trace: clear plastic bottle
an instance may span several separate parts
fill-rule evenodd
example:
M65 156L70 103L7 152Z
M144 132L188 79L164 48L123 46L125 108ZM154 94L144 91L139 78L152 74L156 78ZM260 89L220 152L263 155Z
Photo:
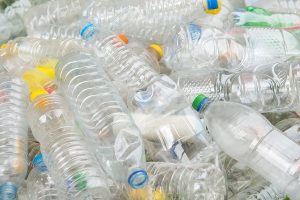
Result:
M48 1L49 0L16 0L16 1L11 4L12 5L7 6L5 10L4 11L5 16L9 17L10 18L17 17L18 15L21 16L32 7L36 5L44 3Z
M4 14L0 13L0 25L1 23L0 30L0 44L1 44L8 41L10 39L17 36L25 35L25 28L23 23L20 17L17 16L13 18L7 18Z
M49 1L43 4L41 4L31 8L23 17L24 23L28 32L31 33L34 29L42 27L46 27L50 24L67 24L71 22L75 19L80 18L82 9L85 1L81 0L57 0L53 1Z
M137 125L140 129L145 139L152 144L153 148L147 148L147 151L151 153L154 157L158 155L159 149L170 152L176 159L187 153L184 149L193 144L197 147L197 151L207 145L210 140L200 120L184 99L184 96L178 91L174 82L168 76L161 76L155 71L151 65L128 48L122 40L116 36L113 35L106 38L95 47L98 55L103 58L106 64L104 68L113 81L119 82L128 89L122 92L127 93L127 104ZM123 89L121 86L119 90ZM192 152L189 156L191 157Z
M27 180L27 185L28 195L30 200L47 200L49 199L54 200L65 199L62 195L58 190L53 180L48 171L47 167L44 163L42 154L40 153L35 156L33 160L34 169L33 167L33 169L30 173Z
M299 175L299 168L300 146L292 140L284 135L281 131L272 126L269 121L256 111L246 106L237 103L229 102L217 102L210 104L206 110L204 117L208 130L222 150L230 156L242 163L248 166L271 183L280 190L287 194L291 199L295 199L299 198L300 194L298 189L300 184Z
M251 69L258 66L271 63L281 62L291 57L299 54L300 50L298 37L287 31L283 30L267 28L235 28L226 33L223 32L215 28L200 26L194 23L181 26L179 31L176 36L169 41L167 45L164 46L164 59L167 63L169 67L175 70L186 70L186 68L191 68L212 67L221 68L232 72L236 72L246 68Z
M175 3L171 0L163 1L149 1L125 1L121 2L117 1L113 2L109 1L103 2L93 2L83 13L87 20L100 26L108 25L112 30L126 34L127 36L144 39L153 40L157 42L161 42L165 40L170 34L169 34L172 29L177 24L184 21L190 21L195 18L203 16L204 12L213 13L217 13L220 9L221 5L220 1L214 0L193 1L181 0Z
M178 86L184 93L188 100L192 102L197 95L202 93L209 97L210 101L216 101L223 100L241 103L249 106L261 112L278 111L290 110L299 105L299 74L300 66L297 60L292 60L288 62L264 66L252 72L247 72L247 71L236 74L229 74L224 71L212 70L208 70L204 72L201 69L184 72L177 72L172 75L171 76Z
M10 41L4 46L3 51L5 51L6 56L17 57L23 62L23 65L32 66L36 66L42 58L58 58L66 54L71 52L78 51L82 48L81 44L71 39L55 40L47 40L34 38L24 37L20 37Z
M245 0L246 7L247 6L251 6L260 7L269 10L273 12L277 12L294 13L300 13L300 1L298 0L272 0L268 1L262 0Z
M182 164L155 162L151 162L147 164L147 169L149 173L150 181L151 186L152 190L164 196L163 200L164 199L193 200L198 199L205 200L209 200L213 199L218 200L224 200L226 195L226 180L223 172L219 168L214 165L209 163L193 164Z
M235 24L235 25L240 26L250 26L263 27L282 28L286 28L290 27L299 26L300 24L300 16L296 14L280 13L273 13L261 8L259 8L250 6L243 9L239 9L239 11L232 12Z
M27 134L28 128L26 118L26 109L27 89L25 83L20 79L16 77L11 77L7 75L0 76L0 106L1 112L0 117L1 121L0 126L0 139L1 137L0 148L0 199L5 200L14 200L17 194L17 189L21 184L25 177L27 168Z
M294 140L295 142L300 143L300 118L298 117L296 118L288 118L281 121L277 123L276 124L275 126L282 131L290 138Z
M98 165L95 158L89 150L87 144L78 128L71 112L68 107L68 106L59 94L47 94L48 92L42 89L37 89L31 93L32 102L29 109L29 121L34 136L41 143L41 150L44 156L45 163L49 170L50 174L58 188L60 188L66 192L68 198L75 199L107 199L111 198L110 192L108 188L109 179L105 175L101 168Z
M140 132L134 123L125 104L122 100L106 74L94 57L88 54L80 53L65 55L56 66L55 71L57 82L67 98L68 102L72 105L78 121L84 133L89 140L95 147L97 157L101 164L112 177L116 180L126 182L133 188L141 188L146 185L148 178L147 172L145 170L145 156L143 143Z

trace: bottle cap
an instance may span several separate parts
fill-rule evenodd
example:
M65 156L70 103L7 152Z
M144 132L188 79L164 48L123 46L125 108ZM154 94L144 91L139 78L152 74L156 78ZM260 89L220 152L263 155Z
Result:
M148 175L146 171L142 169L138 169L140 170L136 170L131 173L128 178L128 183L131 187L135 189L139 189L144 187L148 181Z
M218 14L220 12L221 8L222 5L220 0L204 0L204 8L206 13L209 14Z
M34 166L39 170L37 171L43 172L48 170L45 164L44 165L43 156L41 153L38 153L34 158L32 162Z
M17 187L14 183L10 182L7 182L1 185L0 186L0 197L3 197L5 199L16 199L17 195Z
M155 52L157 52L159 56L159 60L163 57L164 53L163 49L160 45L156 44L151 44L150 47L151 48L155 50Z
M195 98L195 99L192 104L192 106L195 110L199 112L208 101L208 99L205 95L201 94L199 95Z
M8 45L5 43L1 45L0 48L0 49L4 49L7 48Z
M119 34L118 37L126 44L128 44L129 40L126 36L127 35L121 34Z
M80 37L81 35L82 39L87 40L91 39L94 36L96 32L96 28L92 23L88 23L81 29L80 33Z

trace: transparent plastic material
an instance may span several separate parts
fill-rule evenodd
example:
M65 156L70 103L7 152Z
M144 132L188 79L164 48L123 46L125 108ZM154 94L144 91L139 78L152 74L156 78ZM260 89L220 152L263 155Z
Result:
M72 106L83 132L95 147L97 157L101 164L114 179L127 182L134 188L142 188L147 182L147 174L145 170L145 161L144 148L140 132L137 128L129 114L127 108L117 91L112 84L108 77L95 58L88 54L79 53L81 54L70 54L61 58L55 69L56 77L60 87L64 92L69 102Z
M207 200L224 200L226 195L226 183L225 177L222 171L214 165L209 163L193 164L175 164L173 163L151 162L147 164L147 169L149 173L150 179L151 189L165 198L162 199L194 200L196 199Z
M29 108L29 120L33 134L40 143L45 163L57 187L64 191L70 199L109 199L111 196L108 187L108 180L92 154L88 149L88 146L83 137L81 132L78 129L72 114L64 100L57 94L53 94L49 95L40 95L34 100Z
M272 0L268 1L262 0L244 0L246 5L248 6L252 6L259 7L266 9L270 11L277 12L296 13L300 13L300 1L298 0Z
M126 86L127 90L127 103L135 121L135 122L142 132L145 139L152 142L154 147L147 150L156 155L161 150L168 151L177 158L183 156L182 151L175 153L176 146L183 145L180 143L197 144L197 148L202 148L208 144L210 139L198 117L185 101L183 95L177 91L175 83L171 79L166 76L161 77L148 62L147 62L125 46L124 42L115 36L109 36L97 48L98 54L106 61L105 69L111 77L113 81L119 82ZM121 86L119 90L123 89Z
M300 146L289 138L285 136L282 132L273 126L258 112L250 108L240 104L229 102L217 102L210 105L206 111L205 116L205 122L210 133L223 151L235 159L251 168L267 180L274 184L274 186L286 193L291 199L297 199L300 195L298 188L300 184L299 175L299 170Z
M251 69L261 65L283 61L300 53L299 42L297 37L288 31L268 28L246 28L248 29L235 28L226 33L223 32L215 28L205 27L201 27L193 23L191 24L180 26L180 31L169 42L164 48L165 56L165 60L170 68L177 70L186 70L186 68L191 68L212 67L221 68L228 71L235 72L245 69Z
M300 144L300 119L299 117L297 118L288 118L281 121L276 124L275 126L282 131L290 138L292 139L299 144Z
M62 199L64 198L61 193L59 194L58 190L51 176L50 176L47 168L43 161L42 154L37 154L34 159L33 164L34 162L34 167L32 171L30 173L27 180L27 185L28 195L30 200L49 200L47 199L56 200Z
M255 71L251 72L244 71L237 74L230 74L224 71L212 70L208 70L204 71L199 69L185 72L181 71L170 75L184 93L188 100L191 102L201 93L207 96L212 101L218 101L223 100L242 103L262 112L291 110L299 105L299 74L300 66L297 60L292 60L284 63L278 63L273 65L269 65L261 67Z
M58 58L68 53L80 51L81 45L75 41L70 39L56 40L48 40L33 38L24 37L20 37L10 41L6 44L4 49L6 56L13 56L18 57L20 61L22 61L24 65L34 66L38 64L41 58ZM18 65L14 67L19 67Z
M12 18L7 18L4 14L0 13L0 25L1 23L0 30L0 44L1 44L16 36L25 35L25 28L22 20L20 17L16 16Z
M16 196L17 188L21 185L22 181L25 177L27 168L27 134L28 128L26 120L26 107L27 91L25 83L17 77L11 77L7 75L0 77L0 106L1 112L0 119L1 117L0 128L0 199L7 200L5 199L10 199Z
M10 5L5 8L4 12L5 16L9 17L10 18L16 17L17 15L21 16L32 7L36 5L41 4L48 1L49 0L16 0Z
M43 4L39 5L36 6L32 8L23 16L24 22L25 25L28 32L30 33L35 29L41 27L46 27L50 25L48 24L67 24L71 22L76 18L80 18L82 9L82 6L84 2L83 0L56 0L52 1L49 1Z
M89 21L100 26L108 26L113 31L121 32L131 37L152 40L158 42L165 41L176 24L178 24L184 21L192 21L192 20L205 15L205 11L217 9L221 6L219 2L214 0L212 1L203 0L197 1L180 0L175 3L171 0L157 1L151 1L143 0L141 1L124 1L120 2L102 1L101 2L95 1L91 2L90 6L83 12L84 17Z

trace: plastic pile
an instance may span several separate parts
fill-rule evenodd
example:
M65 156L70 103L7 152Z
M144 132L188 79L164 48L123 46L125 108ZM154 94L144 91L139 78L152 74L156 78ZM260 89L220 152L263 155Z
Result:
M300 7L298 1L286 0L152 0L100 0L0 0L0 200L233 200L300 200Z

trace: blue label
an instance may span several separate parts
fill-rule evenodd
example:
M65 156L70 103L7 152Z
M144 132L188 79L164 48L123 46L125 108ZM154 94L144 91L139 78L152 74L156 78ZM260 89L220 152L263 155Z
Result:
M201 38L202 32L201 27L195 24L191 23L189 26L189 30L192 41L197 41Z

